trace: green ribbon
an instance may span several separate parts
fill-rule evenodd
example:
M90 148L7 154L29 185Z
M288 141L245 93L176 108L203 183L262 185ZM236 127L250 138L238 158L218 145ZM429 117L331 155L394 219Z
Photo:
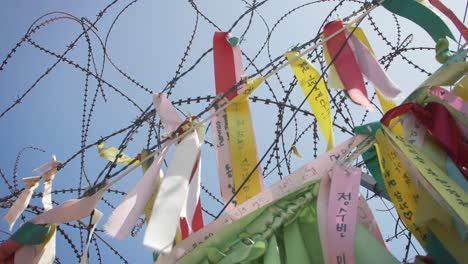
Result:
M447 157L446 162L447 173L450 177L453 180L466 192L468 192L468 181L466 180L465 180L464 176L460 171L456 165L454 163L450 157Z
M45 242L49 236L49 232L52 230L50 225L37 225L30 222L25 222L10 238L10 240L27 245L37 245L41 244Z
M237 47L239 45L240 39L237 37L234 36L229 38L228 37L228 41L232 47Z
M274 234L270 239L268 243L268 247L266 253L265 251L264 259L263 263L276 264L281 264L281 258L279 248L276 237Z
M286 260L284 263L288 264L303 263L313 263L309 258L305 244L301 232L300 227L297 221L295 221L288 225L283 228L283 232L284 244L286 256Z
M390 200L387 190L386 190L384 181L377 156L377 152L375 146L373 146L370 148L361 155L368 169L376 181L378 187L378 191L381 191L381 196L385 197L386 199ZM353 131L357 134L362 134L374 136L376 131L381 128L381 122L374 122L360 126L356 126Z
M447 39L446 38L442 38L437 41L436 48L436 59L439 63L443 64L445 63L453 56L449 49L449 43Z
M447 25L440 16L439 16L427 6L415 0L385 0L382 4L386 9L393 13L406 18L412 21L424 29L433 39L436 42L443 38L448 37L455 39L451 31Z
M432 259L433 263L438 264L456 264L457 262L453 257L446 249L444 246L431 231L430 233L429 231L428 236L426 249L428 253L428 254Z

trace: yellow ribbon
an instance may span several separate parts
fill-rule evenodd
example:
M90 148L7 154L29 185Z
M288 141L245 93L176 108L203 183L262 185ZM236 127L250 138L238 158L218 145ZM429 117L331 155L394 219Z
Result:
M377 130L375 137L378 143L376 145L380 167L383 174L385 186L390 197L400 217L408 228L415 236L421 245L425 246L427 237L427 228L416 226L417 206L417 195L418 197L416 186L413 181L404 164L398 155L394 150L381 130Z
M229 138L231 149L231 159L235 189L238 190L253 169L257 163L257 154L252 121L250 111L249 103L246 99L230 105L226 108L229 134ZM262 177L260 169L258 166L248 180L236 196L236 200L238 205L244 202L250 198L261 192L262 186Z
M131 163L134 159L122 152L121 154L117 148L113 147L106 147L104 143L102 142L97 145L98 151L99 156L109 161L113 162L115 161L117 156L120 153L120 155L116 162L122 164L127 164ZM140 162L137 160L132 164L136 165Z
M426 155L421 152L414 146L401 137L393 135L388 129L384 127L385 132L389 137L402 152L421 174L430 186L428 188L424 181L421 182L436 200L443 203L443 207L447 207L448 211L454 218L465 226L467 226L468 220L468 194L463 191L449 176L432 162Z
M265 79L263 77L259 77L255 79L246 83L245 88L242 90L240 92L236 97L232 99L232 103L238 103L247 100L250 94L251 94L262 84Z
M465 75L461 81L456 85L452 91L454 94L460 97L465 101L468 101L468 75Z
M328 92L324 81L320 77L319 73L307 59L300 57L290 64L298 81L305 95L311 95L306 99L315 115L317 121L327 142L327 151L334 148L334 139L330 106ZM289 52L284 55L290 62L298 56L299 52Z

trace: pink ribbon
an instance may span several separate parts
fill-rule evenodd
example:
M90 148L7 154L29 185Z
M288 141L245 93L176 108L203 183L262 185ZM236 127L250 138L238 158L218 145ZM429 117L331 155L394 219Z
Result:
M223 201L226 203L234 196L235 190L234 184L232 167L231 160L231 154L228 131L227 122L227 114L225 110L224 110L217 113L212 119L212 124L214 124L212 128L213 133L214 145L217 162L217 168L219 177L220 185L220 190ZM213 109L210 111L213 113L217 110Z
M439 98L447 103L452 107L467 116L468 116L468 103L464 101L461 97L459 97L442 88L437 86L434 86L429 89L429 94Z
M327 237L327 245L328 263L342 264L347 263L351 264L355 263L354 246L359 192L361 170L356 168L348 168L338 165L336 165L329 174L331 182L328 200L328 210L327 215L328 223L326 231ZM328 180L326 178L322 180Z
M358 39L355 36L351 35L349 39L348 43L356 58L362 72L366 76L368 80L372 82L376 87L384 96L392 99L396 97L400 94L400 90L387 75L381 65L369 51L365 45ZM346 36L350 36L349 31L345 30Z

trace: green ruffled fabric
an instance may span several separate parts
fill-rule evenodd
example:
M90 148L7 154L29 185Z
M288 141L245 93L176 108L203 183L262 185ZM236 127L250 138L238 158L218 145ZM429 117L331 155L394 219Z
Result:
M310 263L324 263L319 233L316 208L319 181L315 181L279 200L242 218L210 237L191 252L177 262L183 264L201 263L205 264L218 263L222 264L243 263L293 264ZM358 224L356 234L356 263L399 263L365 228Z

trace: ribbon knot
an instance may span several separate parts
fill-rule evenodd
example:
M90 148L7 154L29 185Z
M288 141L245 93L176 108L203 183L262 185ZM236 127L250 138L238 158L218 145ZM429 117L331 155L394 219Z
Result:
M197 116L188 115L190 116L188 117L187 117L185 121L183 121L177 129L172 133L172 137L176 137L185 133L191 129L192 127L196 127L197 129L197 125L201 123L200 118ZM180 141L181 140L177 141L180 142Z

